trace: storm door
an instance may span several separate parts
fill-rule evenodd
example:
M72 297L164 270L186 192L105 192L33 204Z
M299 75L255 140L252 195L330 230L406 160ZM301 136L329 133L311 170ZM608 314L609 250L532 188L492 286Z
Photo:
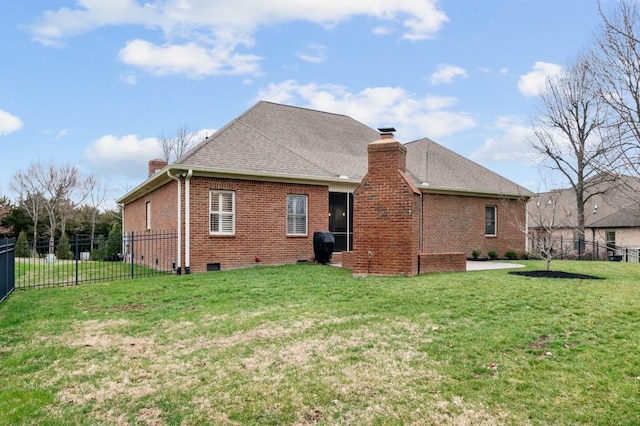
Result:
M352 238L353 240L353 193L329 192L329 230L334 236L335 239L334 252L351 251L353 247Z

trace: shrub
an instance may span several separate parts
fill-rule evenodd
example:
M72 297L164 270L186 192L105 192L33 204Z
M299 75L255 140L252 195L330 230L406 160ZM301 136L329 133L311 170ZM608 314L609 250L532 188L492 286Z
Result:
M104 235L98 235L95 240L94 245L94 249L91 254L91 259L97 261L101 261L105 260L106 246L106 241Z
M518 257L516 252L514 251L506 251L505 254L505 258L509 259L510 260L514 260Z
M488 255L491 260L494 260L498 258L498 253L496 251L492 250L490 251L488 251Z
M528 252L524 251L520 253L520 259L525 260L531 259L530 258L530 254Z
M122 231L120 223L114 223L108 237L106 244L106 248L105 252L104 259L110 261L114 261L119 260L119 255L122 249Z
M472 250L472 257L473 259L477 259L480 256L481 252L480 250Z
M15 252L16 257L26 258L30 256L30 251L26 233L24 230L19 233L16 243Z
M64 233L59 240L57 249L55 254L56 254L57 259L64 260L70 260L75 258L71 250L68 238Z

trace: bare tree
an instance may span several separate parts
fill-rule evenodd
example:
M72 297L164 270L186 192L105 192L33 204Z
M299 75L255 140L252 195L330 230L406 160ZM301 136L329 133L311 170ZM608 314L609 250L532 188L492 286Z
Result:
M87 192L87 203L90 226L91 226L91 252L94 248L94 241L97 218L101 208L102 208L106 199L107 189L107 184L101 182L94 176L89 176L85 181L85 189Z
M33 255L35 256L35 249L37 238L38 227L43 210L43 203L44 195L42 189L35 180L31 178L29 170L25 171L20 170L14 174L9 185L12 191L16 193L18 197L18 203L27 213L33 222L33 247L34 251Z
M607 140L601 137L601 131L605 123L603 105L597 94L597 85L585 56L581 56L559 76L547 79L541 94L541 111L536 120L532 147L545 158L551 169L558 172L567 180L575 195L579 238L584 240L585 224L585 204L589 198L599 193L603 180L615 179L615 175L601 172L600 166L610 147Z
M32 199L37 201L48 218L49 253L54 253L54 239L59 226L64 228L64 223L69 211L73 210L83 201L87 194L85 186L77 168L69 165L59 167L52 163L46 165L41 162L31 163L26 172L20 171L14 175L12 186L20 194L25 194ZM36 235L34 229L34 241Z
M608 15L598 1L598 9L603 22L596 36L595 47L590 58L591 66L599 84L599 97L608 108L608 138L616 144L603 166L636 176L640 176L640 6L636 0L619 0Z
M561 196L561 191L556 190L541 194L539 194L528 202L528 210L529 222L528 226L529 238L534 253L540 256L546 263L546 270L549 271L551 262L553 260L567 255L571 249L563 245L563 240L561 236L562 230L571 228L571 222L567 219L571 216L571 212L564 210L559 200Z
M188 126L183 124L176 131L174 136L169 137L162 133L158 138L159 143L163 154L163 159L168 162L178 159L191 149L195 145L197 133L189 130Z

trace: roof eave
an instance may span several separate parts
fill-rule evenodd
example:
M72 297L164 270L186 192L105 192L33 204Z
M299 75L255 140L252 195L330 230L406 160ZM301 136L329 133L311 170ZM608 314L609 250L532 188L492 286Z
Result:
M345 178L344 176L316 176L281 173L271 173L267 174L248 170L231 170L212 168L190 166L185 164L172 164L167 166L160 171L150 177L118 200L117 203L122 204L127 204L145 195L161 186L171 180L167 172L178 172L192 170L193 175L208 177L215 177L237 179L246 179L277 182L313 184L327 186L333 183L343 183L357 185L362 179Z
M461 195L483 197L497 197L520 198L530 199L534 194L526 190L522 192L502 191L504 192L480 190L474 190L463 188L439 186L435 186L423 183L417 186L419 190L424 193L432 193L452 195Z
M335 183L343 183L357 185L361 182L362 178L350 178L343 176L320 176L279 173L271 173L267 174L248 170L233 170L193 166L172 163L153 175L122 197L117 200L117 204L127 204L147 194L173 179L168 175L168 171L175 175L182 171L192 170L193 174L199 176L257 180L279 182L290 182L321 185L329 185ZM483 197L531 198L534 194L530 192L515 193L510 191L504 192L477 190L471 190L467 188L436 186L423 183L415 186L420 192Z

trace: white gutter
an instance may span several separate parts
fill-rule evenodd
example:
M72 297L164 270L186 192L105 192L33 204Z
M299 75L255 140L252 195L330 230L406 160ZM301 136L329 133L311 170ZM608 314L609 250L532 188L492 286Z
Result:
M193 170L189 169L186 176L185 181L185 274L190 274L190 180L193 174Z
M171 174L171 170L167 170L167 174L170 178L174 179L177 183L178 188L177 195L177 266L176 264L177 271L181 271L181 260L182 248L181 227L182 223L181 210L181 196L182 198L181 189L181 181L180 177Z

